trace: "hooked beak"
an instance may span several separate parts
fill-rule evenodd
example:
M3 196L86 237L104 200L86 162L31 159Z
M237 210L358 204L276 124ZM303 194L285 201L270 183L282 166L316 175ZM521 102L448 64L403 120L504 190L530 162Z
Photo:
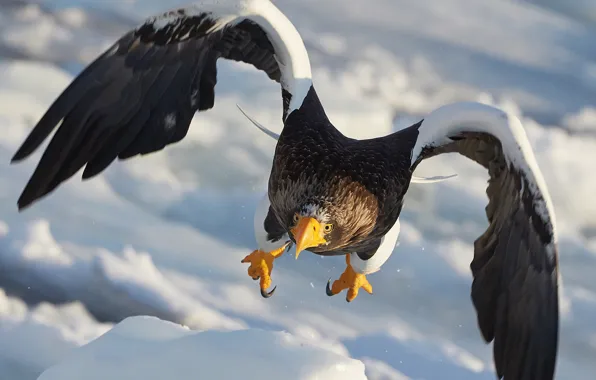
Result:
M320 223L315 219L311 217L301 217L298 221L295 227L293 227L290 231L293 235L296 242L296 260L302 250L318 246L327 242L322 235L322 228Z

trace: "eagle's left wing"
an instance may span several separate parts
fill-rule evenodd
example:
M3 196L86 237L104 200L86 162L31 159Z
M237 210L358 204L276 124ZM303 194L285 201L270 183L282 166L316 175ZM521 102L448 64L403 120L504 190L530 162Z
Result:
M558 256L553 206L545 183L520 120L494 107L478 103L463 102L443 106L412 127L417 129L417 140L412 148L411 171L423 160L443 153L456 152L473 160L486 168L490 176L487 191L489 201L486 212L490 227L475 241L471 268L474 279L471 294L481 332L488 343L494 340L494 359L498 376L505 379L544 380L553 378L557 354L559 319L558 290Z

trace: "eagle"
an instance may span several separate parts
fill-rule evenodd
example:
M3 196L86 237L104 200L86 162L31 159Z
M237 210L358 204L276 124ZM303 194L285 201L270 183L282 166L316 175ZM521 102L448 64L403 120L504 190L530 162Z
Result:
M319 255L345 256L346 268L339 279L327 285L326 294L333 296L347 289L346 300L353 301L361 288L373 294L367 276L379 270L394 251L400 229L399 218L410 183L420 180L412 174L423 160L446 153L458 153L485 167L489 174L486 211L489 227L474 241L474 256L470 266L473 277L470 296L476 311L478 327L486 344L493 342L493 355L497 377L513 380L552 379L555 371L559 331L558 253L554 211L548 190L520 120L496 107L474 102L456 102L439 107L414 124L385 136L360 140L346 137L331 123L315 90L308 53L297 29L270 0L215 0L199 2L149 18L128 32L79 73L50 106L15 153L12 163L28 158L57 127L17 202L19 212L41 199L84 167L82 179L94 178L114 161L154 153L185 138L194 115L214 107L218 58L251 64L281 86L283 128L277 139L266 193L256 208L254 226L257 249L244 258L250 277L259 281L262 296L269 297L273 262L295 244L296 258L303 249Z

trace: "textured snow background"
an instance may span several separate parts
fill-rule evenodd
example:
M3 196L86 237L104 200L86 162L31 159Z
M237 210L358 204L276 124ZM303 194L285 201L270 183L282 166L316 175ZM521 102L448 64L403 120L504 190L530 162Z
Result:
M175 324L150 317L132 317L124 320L108 332L76 352L67 361L49 369L40 376L39 380L78 380L84 372L84 378L90 380L150 380L173 379L181 380L202 379L234 379L259 380L263 379L314 380L320 379L331 380L366 380L365 367L361 361L313 345L288 333L252 329L228 332L213 331L195 332Z
M156 154L115 164L94 180L81 182L78 175L45 200L19 215L15 203L41 152L20 165L9 165L10 158L35 122L80 69L128 29L164 6L161 1L86 1L48 0L39 4L18 0L0 0L0 289L0 372L2 379L33 380L48 367L80 352L72 351L109 330L116 323L135 315L150 315L198 330L237 331L238 346L248 348L245 336L258 336L258 329L284 331L343 359L347 356L363 361L368 379L493 379L492 348L482 343L470 298L472 243L487 226L484 213L486 172L460 156L439 157L422 164L417 175L459 174L456 178L440 184L412 186L404 209L399 247L380 272L369 277L376 294L362 294L349 305L342 296L328 298L324 290L326 280L343 272L343 259L302 255L297 262L290 254L279 260L272 277L279 290L270 300L262 299L240 260L256 246L252 234L252 213L265 188L275 142L251 126L235 107L237 102L259 121L279 132L282 105L278 86L247 65L219 62L216 108L195 118L187 139ZM356 0L275 1L300 30L311 56L315 85L332 121L347 135L359 138L383 135L405 126L444 103L459 100L477 100L498 105L518 113L523 122L552 196L558 221L563 282L560 354L557 377L563 379L591 379L596 368L596 282L596 205L592 172L596 156L596 26L590 1L569 1L563 11L550 1L462 0L378 0L366 3ZM111 340L118 354L118 340L108 335L93 343L107 345ZM199 332L193 344L204 345ZM242 359L241 349L229 356ZM270 352L286 350L278 344Z

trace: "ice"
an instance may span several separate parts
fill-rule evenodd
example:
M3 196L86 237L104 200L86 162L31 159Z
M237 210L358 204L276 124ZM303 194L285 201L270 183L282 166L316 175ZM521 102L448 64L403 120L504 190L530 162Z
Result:
M245 64L220 63L215 109L196 116L186 139L158 153L113 164L104 174L83 183L78 174L49 197L22 213L16 211L17 198L41 153L22 163L10 166L9 160L32 126L83 65L141 18L163 9L162 1L101 2L84 0L47 0L40 5L14 0L0 3L0 288L0 332L0 371L1 378L34 379L50 365L77 355L72 349L92 341L115 324L132 315L148 315L190 327L217 340L226 334L258 334L273 342L276 331L284 331L329 353L363 360L368 379L494 379L491 347L482 343L470 299L472 243L485 229L486 172L460 156L436 157L422 164L415 174L425 176L458 173L457 177L441 183L412 185L403 211L400 243L386 265L369 279L375 291L347 304L342 296L328 298L323 290L328 277L337 278L343 269L343 260L302 254L297 262L290 254L280 258L273 273L276 296L264 301L240 260L255 247L251 216L265 188L275 142L252 126L236 108L238 103L254 118L277 133L281 130L281 102L278 85ZM596 286L592 280L596 265L596 208L592 165L596 160L594 130L596 95L593 45L596 30L567 16L526 2L458 0L380 0L370 4L352 0L282 0L275 2L300 29L312 60L314 83L332 121L349 137L365 138L383 135L408 125L448 101L475 100L498 105L520 116L554 202L560 245L562 312L558 378L591 379L596 368ZM168 332L180 329L162 322ZM229 353L242 361L241 351Z

